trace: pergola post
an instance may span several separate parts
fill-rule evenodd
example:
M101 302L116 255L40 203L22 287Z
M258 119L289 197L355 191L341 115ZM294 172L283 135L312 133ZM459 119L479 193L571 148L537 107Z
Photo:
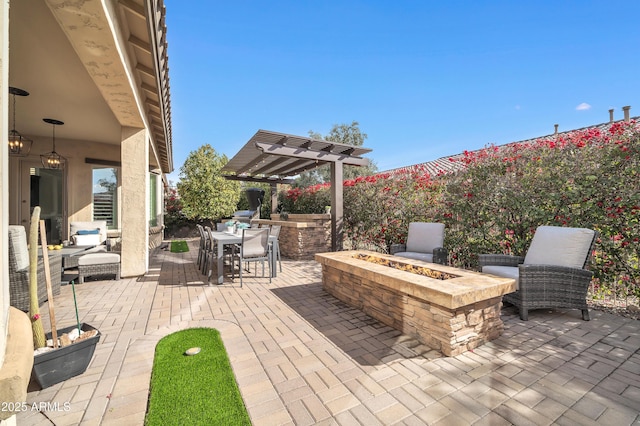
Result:
M271 192L271 213L276 215L277 211L278 196L277 191L277 183L272 183L270 184Z
M339 251L343 250L343 162L341 161L331 162L331 231L332 251Z

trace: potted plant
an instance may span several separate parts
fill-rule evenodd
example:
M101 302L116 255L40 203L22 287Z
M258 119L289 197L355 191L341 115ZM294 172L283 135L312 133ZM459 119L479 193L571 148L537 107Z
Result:
M52 293L50 289L50 277L46 274L48 290L50 318L53 330L45 335L44 330L40 316L37 289L38 222L40 222L43 256L45 260L45 268L48 267L46 236L44 221L39 221L40 207L35 207L31 220L29 239L30 277L30 312L35 350L34 355L33 376L43 389L83 373L89 365L100 337L100 332L89 324L80 324L78 313L74 282L72 286L76 316L76 325L57 330L55 326L55 318ZM46 344L51 340L51 348Z
M236 222L234 220L230 220L225 223L225 224L227 228L227 232L230 233L235 233L235 226Z

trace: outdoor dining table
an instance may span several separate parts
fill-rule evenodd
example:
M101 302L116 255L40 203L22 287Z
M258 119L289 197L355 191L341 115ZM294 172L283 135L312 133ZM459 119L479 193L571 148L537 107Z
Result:
M242 244L242 234L217 231L212 231L211 235L214 241L213 244L217 244L216 256L217 274L217 284L224 284L224 279L223 269L224 263L224 246L227 245ZM274 278L277 276L277 260L274 254L277 253L278 237L270 234L269 238L269 242L273 244L272 253L270 257L271 268L271 277Z

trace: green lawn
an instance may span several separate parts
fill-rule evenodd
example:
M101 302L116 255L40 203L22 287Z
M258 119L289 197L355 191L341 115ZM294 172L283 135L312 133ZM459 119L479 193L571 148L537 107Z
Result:
M149 406L145 421L145 425L252 425L242 399L223 344L218 331L210 328L195 328L176 332L161 339L156 347L151 380ZM197 355L189 356L185 355L185 350L198 346L202 349Z
M174 253L179 253L188 252L189 248L187 242L183 240L179 240L175 241L171 241L171 244L170 251Z

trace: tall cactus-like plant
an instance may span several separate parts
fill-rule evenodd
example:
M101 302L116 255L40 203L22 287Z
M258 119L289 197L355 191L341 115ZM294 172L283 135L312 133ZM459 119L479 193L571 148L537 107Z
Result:
M30 226L29 239L29 251L30 271L29 275L30 279L29 285L30 303L30 315L32 323L32 328L35 350L46 345L45 335L39 310L38 289L37 267L38 261L38 227L40 215L40 207L36 206L32 214Z

